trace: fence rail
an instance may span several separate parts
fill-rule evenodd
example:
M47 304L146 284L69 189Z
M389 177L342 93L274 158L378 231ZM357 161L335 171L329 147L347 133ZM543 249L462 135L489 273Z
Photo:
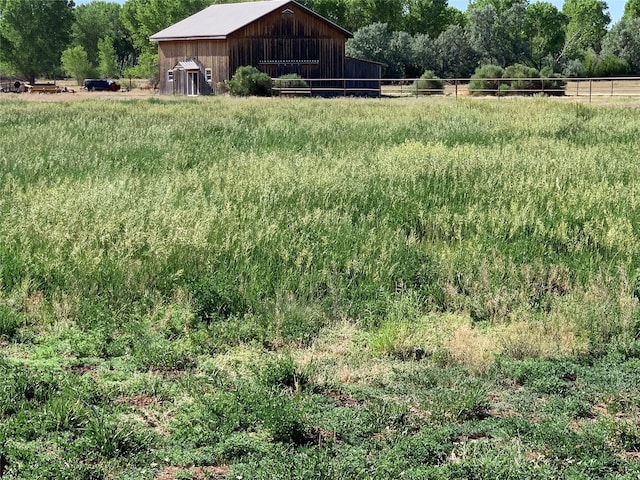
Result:
M400 97L430 95L448 95L452 96L485 95L500 97L516 95L533 95L538 94L554 96L587 97L590 102L593 97L640 96L640 77L611 77L609 78L506 78L482 79L485 85L491 85L485 88L471 88L471 78L442 79L442 88L422 88L418 81L426 83L427 81L413 78L409 79L344 78L286 80L274 79L273 95L290 96L376 96ZM527 87L518 87L518 85L527 85Z

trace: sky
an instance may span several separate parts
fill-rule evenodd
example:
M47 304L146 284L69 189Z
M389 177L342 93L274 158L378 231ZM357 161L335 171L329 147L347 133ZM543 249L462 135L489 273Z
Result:
M607 4L609 7L609 13L612 19L612 25L619 21L623 14L626 0L608 0ZM462 11L465 11L470 0L448 0L449 5L457 8ZM547 0L554 4L558 9L562 9L563 0ZM92 0L76 0L75 4L81 4L88 3ZM111 0L123 4L126 0ZM537 0L529 0L533 2Z
M606 2L609 8L609 13L611 17L612 21L612 25L620 20L623 14L626 0L607 0ZM465 11L468 5L469 1L467 0L449 0L448 3L451 6L458 8L460 10ZM555 5L560 11L564 2L563 0L546 0ZM537 0L530 0L531 4Z

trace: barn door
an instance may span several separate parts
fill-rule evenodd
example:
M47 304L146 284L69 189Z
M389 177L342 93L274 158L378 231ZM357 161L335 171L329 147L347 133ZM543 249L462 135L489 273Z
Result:
M188 71L187 74L187 96L195 96L199 95L199 71Z

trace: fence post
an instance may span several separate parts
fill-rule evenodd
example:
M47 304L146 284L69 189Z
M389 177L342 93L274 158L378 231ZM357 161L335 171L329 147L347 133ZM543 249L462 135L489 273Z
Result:
M589 79L589 101L590 105L592 101L592 86L593 80L591 79Z
M454 80L455 88L455 97L457 100L458 96L458 80L456 79Z

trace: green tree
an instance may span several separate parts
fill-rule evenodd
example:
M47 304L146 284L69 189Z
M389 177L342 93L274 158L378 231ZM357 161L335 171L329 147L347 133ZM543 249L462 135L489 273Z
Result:
M347 8L346 12L345 23L342 27L354 32L373 23L386 23L390 31L398 30L402 28L402 23L404 15L404 3L400 0L347 0Z
M640 17L628 19L624 18L619 22L608 32L603 41L602 53L614 56L627 63L628 68L628 73L635 75L640 75Z
M347 28L346 23L347 14L349 6L347 2L349 0L299 0L300 3L320 15L343 28Z
M527 9L528 37L530 60L533 66L539 70L543 67L543 63L544 59L550 56L556 58L562 50L565 39L565 28L568 21L567 17L552 4L548 2L537 2L529 5Z
M271 96L272 82L270 77L265 73L259 71L256 67L250 66L242 66L238 68L229 82L229 88L232 95L241 96Z
M353 57L373 61L385 63L389 46L391 39L391 33L386 23L374 23L356 31L353 37L346 42L346 55Z
M412 63L416 72L410 76L419 76L426 71L435 69L437 62L435 43L427 34L422 34L418 33L413 37L411 46L412 52Z
M77 7L74 11L74 20L71 36L74 44L82 46L87 53L90 62L96 67L99 63L99 42L101 38L110 37L116 54L118 63L123 65L133 56L133 47L130 35L126 30L120 18L121 6L117 3L100 0L94 0L89 3Z
M124 73L124 77L131 77L148 79L152 85L157 85L159 81L159 61L158 54L150 50L146 50L140 54L136 65L127 69Z
M565 47L566 55L570 57L575 57L580 55L585 52L590 48L599 53L601 47L601 43L607 31L607 27L610 22L610 17L608 13L608 5L602 0L565 0L562 11L568 19L568 23L566 29L566 43Z
M411 52L413 38L406 32L390 31L387 23L374 23L356 31L353 38L347 41L346 52L348 56L379 62L385 64L384 76L393 78L405 76L413 63Z
M63 68L67 74L76 79L78 86L82 84L84 78L88 77L91 70L91 65L88 59L87 53L82 46L77 45L69 48L64 51L61 56L61 60Z
M489 3L485 6L475 6L469 10L468 14L470 23L469 27L470 37L474 49L480 52L486 62L504 66L519 62L528 55L528 43L526 38L527 22L527 1L512 1L506 10L500 11L493 3Z
M448 28L450 26L457 25L463 27L467 27L469 22L467 16L465 12L463 12L456 8L452 6L447 6L445 13L447 19L446 23Z
M433 38L435 38L446 29L449 24L450 19L450 12L447 8L447 0L409 0L404 8L405 14L402 26L404 30L413 35L417 33L426 34Z
M523 3L528 4L528 0L471 0L469 3L468 10L469 12L475 9L484 8L490 5L494 7L499 15L504 13L515 5Z
M435 72L441 78L466 78L473 74L479 63L481 56L473 47L466 29L458 25L451 25L435 40L434 45L436 53Z
M99 52L99 58L98 71L101 77L106 78L114 78L118 76L118 58L111 37L106 37L99 40L98 44Z
M640 0L628 0L625 5L623 19L628 20L636 18L640 18Z
M74 4L73 0L0 0L0 62L6 65L33 83L38 75L51 75L59 67L61 54L69 42L69 33L73 20L73 12Z
M406 32L402 31L392 31L386 59L387 67L386 71L388 76L397 77L411 77L418 76L420 72L414 68L414 60L412 54L412 48L414 41L413 37Z
M149 37L155 33L205 8L215 2L211 0L127 0L120 11L120 18L124 26L131 37L134 46L138 52L156 52L156 45L149 41Z

